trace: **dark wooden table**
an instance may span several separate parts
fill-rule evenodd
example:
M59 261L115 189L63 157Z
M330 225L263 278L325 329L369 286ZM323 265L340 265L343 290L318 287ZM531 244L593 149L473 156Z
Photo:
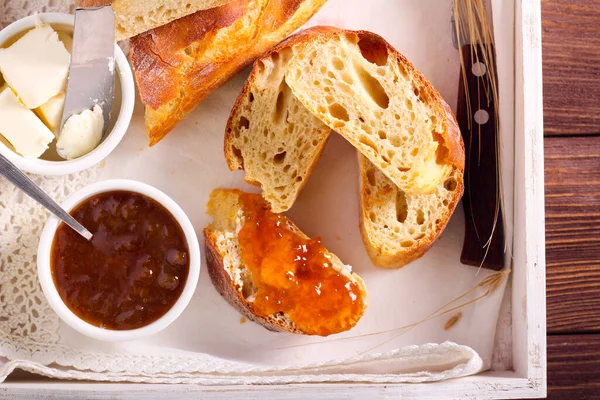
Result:
M544 69L546 216L548 367L548 399L600 399L600 0L542 0Z

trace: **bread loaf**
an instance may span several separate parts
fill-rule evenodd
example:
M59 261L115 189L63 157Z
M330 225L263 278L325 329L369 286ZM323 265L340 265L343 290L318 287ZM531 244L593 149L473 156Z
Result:
M272 213L268 205L259 195L244 193L238 190L217 189L211 195L207 211L214 220L204 231L208 272L217 291L233 306L248 318L270 330L312 335L326 336L351 329L361 318L367 306L367 293L365 283L334 255L323 249L316 253L304 251L302 257L295 257L298 243L306 243L299 247L311 249L317 242L311 241L285 216ZM257 226L257 222L268 229L273 220L278 222L270 227L286 234L281 236L276 232L268 238L250 236L254 241L262 238L266 241L258 243L258 250L254 247L248 248L246 230ZM266 314L264 306L265 301L274 309ZM301 297L290 297L298 293L304 293ZM251 260L255 265L248 265L245 260ZM254 220L258 214L265 217ZM286 253L286 249L295 251ZM324 265L319 260L326 260ZM326 274L319 278L320 273Z
M130 39L131 58L141 98L146 107L146 126L150 145L154 145L172 130L181 119L217 88L254 60L301 26L324 4L326 0L236 0L222 6L192 14Z
M447 179L438 186L433 194L409 195L399 189L376 167L365 157L359 154L360 182L360 228L364 244L373 263L377 266L385 268L399 268L423 256L443 231L463 194L463 171L455 168Z
M270 204L273 212L284 212L291 208L304 185L307 181L325 145L331 129L313 115L295 98L285 81L286 68L294 51L300 51L301 43L307 43L309 39L304 35L297 35L281 44L255 62L253 69L232 110L226 128L224 148L227 162L230 170L245 169L245 181L262 187L262 195Z
M383 172L397 186L407 194L432 193L451 173L454 168L464 169L464 156L459 129L449 107L439 94L419 71L381 37L370 32L339 30L314 37L309 44L304 46L302 53L291 59L286 74L286 81L294 94L310 112L318 117L327 125L342 135Z

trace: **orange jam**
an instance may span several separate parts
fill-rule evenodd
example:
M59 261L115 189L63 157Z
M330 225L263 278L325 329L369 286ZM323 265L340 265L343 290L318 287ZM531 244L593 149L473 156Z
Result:
M251 271L254 284L258 290L252 305L254 312L258 315L264 317L281 312L286 313L299 329L305 333L324 336L347 330L355 324L362 314L364 306L362 289L332 267L332 257L324 247L320 238L307 239L288 229L285 216L270 212L260 196L240 193L240 201L246 220L238 235L242 261Z

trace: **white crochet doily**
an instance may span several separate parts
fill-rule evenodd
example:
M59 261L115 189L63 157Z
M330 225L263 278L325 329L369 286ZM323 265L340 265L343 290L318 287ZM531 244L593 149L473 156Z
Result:
M51 377L63 379L168 383L229 384L325 382L378 382L387 383L432 381L469 375L479 372L484 364L477 353L469 347L450 343L410 346L384 353L363 355L341 360L288 367L278 367L232 361L206 354L180 351L173 354L154 349L132 353L109 352L71 347L61 335L59 319L46 301L37 278L36 256L39 235L49 214L43 209L0 177L0 383L16 368ZM73 12L72 1L58 0L0 0L0 28L18 19L36 12ZM75 191L98 179L100 168L96 167L82 173L65 177L33 177L37 184L59 202Z
M234 384L345 381L370 382L420 382L452 378L477 373L483 365L478 355L470 348L449 343L409 347L384 354L374 354L343 360L291 368L279 367L262 367L225 360L203 354L176 356L107 353L78 350L60 343L59 319L47 302L37 279L36 258L39 235L48 216L48 212L4 179L0 179L0 322L0 357L4 357L4 363L0 365L0 382L16 368L56 378L90 380L168 383ZM32 176L33 180L59 202L72 193L95 180L99 166L79 174L55 178ZM385 374L364 374L375 365L387 365Z

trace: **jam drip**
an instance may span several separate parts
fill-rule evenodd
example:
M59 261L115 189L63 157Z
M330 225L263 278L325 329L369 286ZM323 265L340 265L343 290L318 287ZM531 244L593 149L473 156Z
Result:
M347 330L355 324L362 314L363 306L363 293L358 285L334 269L332 257L323 245L320 238L307 239L289 229L285 216L269 211L261 197L256 195L240 193L240 201L246 220L238 235L242 261L251 272L256 293L252 306L255 313L262 317L280 313L288 315L298 329L305 333L324 336Z

